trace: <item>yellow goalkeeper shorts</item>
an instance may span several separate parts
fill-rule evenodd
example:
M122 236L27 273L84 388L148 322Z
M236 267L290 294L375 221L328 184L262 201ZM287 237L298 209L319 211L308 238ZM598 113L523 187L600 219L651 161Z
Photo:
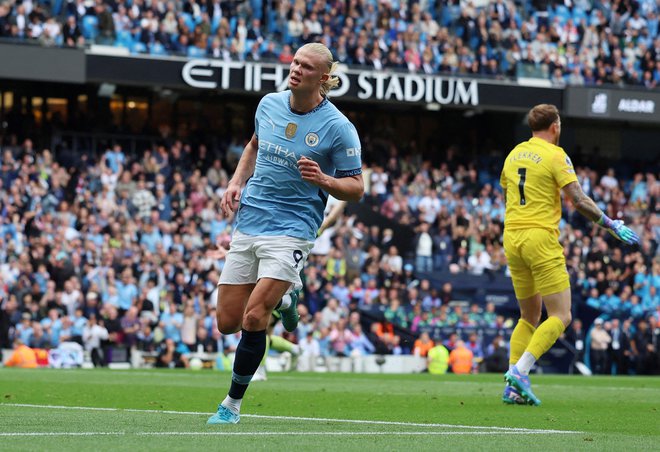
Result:
M538 293L542 296L558 293L570 287L569 276L567 272L563 248L559 242L557 234L546 229L531 228L529 229L509 231L505 229L504 236L504 248L512 278L515 294L518 299L526 299Z

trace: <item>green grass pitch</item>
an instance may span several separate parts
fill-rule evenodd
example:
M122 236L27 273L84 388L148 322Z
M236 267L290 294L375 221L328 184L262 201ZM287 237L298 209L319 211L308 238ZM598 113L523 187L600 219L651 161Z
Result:
M660 450L660 378L614 377L532 376L535 391L543 403L541 407L503 405L501 401L502 376L490 374L463 376L270 373L268 381L252 383L243 403L241 424L228 426L207 426L205 422L226 393L231 375L212 371L128 370L36 370L0 369L0 450L162 450L310 450L410 451L427 450Z

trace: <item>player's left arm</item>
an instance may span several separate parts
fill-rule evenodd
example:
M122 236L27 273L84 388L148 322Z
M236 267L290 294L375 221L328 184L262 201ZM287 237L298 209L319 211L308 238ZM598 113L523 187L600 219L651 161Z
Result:
M318 163L305 157L301 157L298 161L298 167L301 173L302 179L315 185L336 198L342 201L358 201L362 198L364 191L364 182L361 174L338 178L326 174L322 172Z
M500 176L500 184L502 188L503 198L505 208L506 208L507 194L507 181L505 175L504 169L503 169Z
M357 132L350 121L337 126L333 143L331 158L336 170L335 175L328 175L322 172L318 163L302 156L298 161L298 166L303 180L310 182L341 201L359 201L364 193L364 184L361 166L361 147Z
M571 200L576 210L585 217L606 229L615 238L629 245L635 244L639 242L639 237L620 220L613 220L606 215L596 204L593 200L586 195L577 181L573 181L562 187L562 191L567 198Z

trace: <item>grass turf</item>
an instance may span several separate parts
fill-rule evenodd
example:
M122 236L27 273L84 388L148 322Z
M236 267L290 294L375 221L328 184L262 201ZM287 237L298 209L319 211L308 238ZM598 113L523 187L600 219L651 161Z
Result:
M230 374L210 371L146 370L36 370L0 369L0 450L232 450L457 450L569 450L584 449L607 450L657 450L660 438L660 378L606 377L532 376L534 389L544 404L540 407L504 405L501 401L502 375L447 376L271 373L268 381L252 383L243 403L243 417L240 424L228 426L206 426L205 421L227 392ZM65 409L51 406L110 408L115 410ZM284 419L285 416L322 419ZM342 422L338 420L359 420L368 422ZM51 408L28 405L47 405Z

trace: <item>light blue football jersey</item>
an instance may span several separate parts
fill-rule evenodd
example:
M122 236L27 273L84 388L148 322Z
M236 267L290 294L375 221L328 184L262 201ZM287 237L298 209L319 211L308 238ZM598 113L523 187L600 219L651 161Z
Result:
M324 173L339 178L361 174L361 147L357 131L350 122L327 98L313 110L304 114L294 112L290 106L291 91L267 94L260 102L255 117L255 133L258 139L258 151L254 174L248 181L242 193L237 220L237 229L246 234L255 235L281 235L313 241L323 218L323 213L328 195L316 186L303 180L296 162L304 156L317 162Z

